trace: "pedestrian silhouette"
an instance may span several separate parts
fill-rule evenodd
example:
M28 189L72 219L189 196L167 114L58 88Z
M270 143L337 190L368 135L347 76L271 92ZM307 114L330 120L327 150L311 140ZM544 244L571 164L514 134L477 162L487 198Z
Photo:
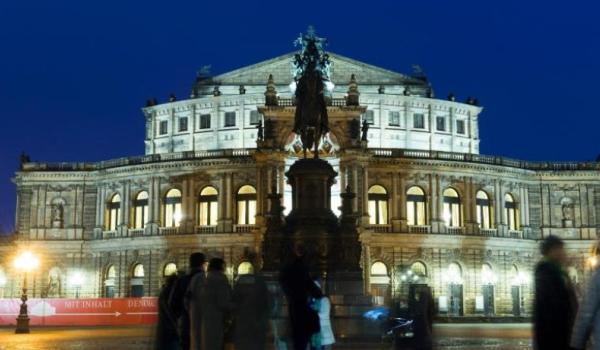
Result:
M191 326L190 322L189 303L190 295L188 292L191 281L196 275L200 275L200 278L204 278L205 271L206 259L203 253L196 252L191 254L189 258L189 270L187 274L180 278L179 278L174 287L169 298L169 307L174 316L177 321L177 327L180 343L181 350L190 350L190 332Z
M268 326L270 307L270 302L269 293L264 278L259 274L251 271L247 274L239 275L235 284L232 295L232 300L234 307L233 315L234 319L234 342L236 350L262 350L266 349L266 337Z
M232 308L231 301L231 290L228 279L225 274L225 263L223 259L218 258L214 258L209 261L207 276L200 290L199 298L201 319L201 327L200 332L194 331L191 339L192 349L211 350L222 350L224 347L224 341L227 321Z
M431 350L433 346L432 337L433 318L435 313L434 308L434 300L428 287L424 286L425 287L416 287L411 290L409 294L409 311L408 309L409 319L413 321L412 327L414 335L410 343L411 349L426 350Z
M589 281L586 292L583 297L575 322L570 343L573 349L585 349L590 335L594 341L592 349L596 350L600 349L600 323L598 319L598 315L600 311L600 269L596 266L600 253L600 249L596 245L594 254L592 258L595 262L591 265L594 270Z
M335 343L335 339L331 323L330 315L331 307L331 303L329 298L324 292L321 297L313 299L313 308L317 311L319 318L319 324L320 328L319 332L313 335L311 343L313 349L320 350L326 350L331 349L331 346ZM321 288L321 282L315 279L315 283L318 288Z
M177 330L177 320L170 307L169 306L169 297L178 279L176 274L166 277L164 285L163 285L158 298L158 321L157 325L156 350L179 350L179 338Z
M305 252L302 246L297 246L294 252L295 256L292 262L284 267L280 274L280 284L288 302L288 309L291 325L293 342L295 350L305 350L309 343L312 334L318 333L320 329L318 313L310 307L310 301L314 298L322 298L322 293L310 277L309 271L304 262L305 256Z
M566 257L563 240L550 234L541 244L540 249L543 257L535 269L535 292L533 321L534 325L534 347L539 350L554 349L569 349L569 342L577 307L577 303L574 291L568 275L564 268Z

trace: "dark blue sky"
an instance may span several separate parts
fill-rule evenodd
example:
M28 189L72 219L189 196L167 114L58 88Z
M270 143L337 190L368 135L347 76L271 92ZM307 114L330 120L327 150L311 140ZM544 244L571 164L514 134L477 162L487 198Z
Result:
M480 120L481 153L532 160L591 160L600 152L598 137L600 126L597 100L600 71L600 23L597 18L600 8L595 1L399 1L217 1L0 1L0 103L2 107L0 153L0 232L13 230L15 194L10 180L18 166L18 156L23 149L35 160L54 161L95 161L143 153L143 119L140 109L147 98L155 96L163 102L171 91L181 98L187 96L196 71L203 65L212 64L214 74L273 57L293 50L292 41L310 24L331 41L328 50L393 70L410 73L412 63L420 63L432 82L438 97L445 97L451 90L462 100L469 95L477 96L485 108Z

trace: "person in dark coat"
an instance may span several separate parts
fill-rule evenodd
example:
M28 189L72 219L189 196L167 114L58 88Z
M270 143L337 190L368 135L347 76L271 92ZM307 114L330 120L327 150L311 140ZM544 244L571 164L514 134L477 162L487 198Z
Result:
M295 250L295 257L293 261L284 267L280 273L280 284L287 300L293 339L294 350L305 350L309 342L312 335L320 331L319 317L317 312L309 306L312 298L322 298L322 293L311 278L304 261L304 251L302 247L298 246Z
M433 320L435 313L433 298L429 289L429 288L424 287L422 288L417 288L411 293L409 301L409 319L413 320L413 328L414 336L411 342L411 349L426 350L431 350L433 347L432 335L433 329Z
M563 240L550 234L541 244L542 259L535 268L535 294L533 315L534 331L534 348L538 350L555 349L569 349L569 343L574 320L577 310L577 303L574 290L569 277L564 268L566 257Z
M232 295L234 324L234 342L236 350L262 350L266 349L266 340L270 310L270 301L269 292L264 278L260 275L252 271L247 274L239 275L235 284Z
M200 330L194 329L191 335L191 345L193 349L210 350L223 350L225 343L225 334L228 318L232 308L231 299L231 290L228 279L225 274L225 263L223 259L217 258L212 258L209 263L207 275L201 289L199 297L201 320L201 326Z
M168 304L169 297L178 279L176 274L167 277L158 297L158 321L157 325L156 350L179 350L179 338L177 330L177 321Z
M191 254L189 260L189 272L178 280L173 289L169 298L169 306L177 322L177 329L179 335L181 350L190 350L190 324L189 311L186 305L187 304L186 300L189 300L189 287L192 280L197 274L205 275L206 263L206 259L203 253L196 252Z

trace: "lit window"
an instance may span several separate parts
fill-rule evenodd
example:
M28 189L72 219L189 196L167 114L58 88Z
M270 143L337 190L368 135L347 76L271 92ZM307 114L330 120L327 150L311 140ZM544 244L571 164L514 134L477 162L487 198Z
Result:
M388 212L388 194L385 188L379 185L374 185L369 188L368 195L368 210L370 217L370 224L378 225L382 225L387 224Z
M447 227L461 227L461 203L460 198L458 194L455 190L451 188L447 188L443 193L443 219Z
M237 274L239 275L243 275L252 274L254 269L251 263L246 261L241 263L240 263L237 269Z
M232 127L236 125L236 113L234 112L225 112L225 116L224 127Z
M186 117L182 117L178 119L178 130L179 132L183 132L188 131L188 118Z
M200 114L200 119L199 128L202 129L210 129L211 127L211 115L209 114L202 114L201 116Z
M457 120L456 123L456 132L459 134L465 134L465 121L463 120Z
M413 114L413 128L418 129L425 129L425 118L424 114L420 113L417 113Z
M136 278L141 278L145 276L144 270L144 266L141 264L136 264L133 269L133 277Z
M120 209L121 199L119 194L114 194L111 199L107 205L107 215L108 213L107 221L108 231L115 231L121 222L120 215Z
M490 264L486 263L485 262L482 266L481 271L481 281L483 285L493 285L497 282L497 278Z
M367 120L365 121L369 124L374 124L374 111L372 110L367 110L363 115L363 120Z
M448 266L447 276L446 274L447 281L451 284L460 285L463 283L462 278L462 270L459 264L454 262Z
M179 227L182 216L181 207L182 200L181 193L178 189L172 189L167 192L164 201L164 223L165 227Z
M410 270L411 271L413 275L415 275L419 277L427 277L427 269L424 263L418 261L416 262L415 262L411 265Z
M491 226L491 208L490 201L489 197L486 192L479 190L476 195L476 208L477 222L480 228L485 229L489 229Z
M389 126L400 126L400 113L397 111L391 111L389 112L388 113L388 120Z
M377 261L372 264L370 271L370 275L373 276L388 276L388 271L387 267L383 262Z
M198 213L197 217L199 226L214 226L217 224L218 208L218 191L214 187L208 186L203 189L200 194L198 201Z
M165 277L177 274L177 268L176 264L171 262L166 264L163 270L163 276L165 276Z
M159 133L160 135L164 135L168 133L168 121L160 121L159 126Z
M511 230L517 230L518 228L517 212L516 208L517 208L516 204L512 195L506 192L505 197L505 203L504 205L506 214L508 229Z
M116 277L116 267L115 269L114 265L110 265L108 269L107 268L106 279L109 280L114 280Z
M259 122L259 115L258 111L250 111L250 117L249 124L252 125L257 125Z
M136 197L133 202L133 224L134 224L133 228L140 229L144 228L148 219L148 193L145 191L140 191Z
M408 225L426 225L426 206L425 193L420 187L414 186L408 189L407 194L407 215Z
M439 131L446 131L445 121L445 117L443 116L437 116L436 119L436 130Z
M256 192L255 188L249 185L244 185L238 190L237 197L237 210L238 218L237 223L241 225L255 225L256 205Z

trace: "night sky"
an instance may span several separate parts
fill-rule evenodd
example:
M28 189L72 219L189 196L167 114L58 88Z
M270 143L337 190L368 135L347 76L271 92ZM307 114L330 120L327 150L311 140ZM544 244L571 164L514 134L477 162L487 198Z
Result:
M444 98L452 90L462 102L469 95L476 96L485 108L480 118L481 153L531 160L593 160L600 152L598 138L600 125L597 101L600 72L600 27L598 2L590 1L468 1L296 1L163 1L0 1L0 103L2 107L0 151L0 233L14 230L15 191L11 178L17 168L20 151L27 151L34 161L93 161L143 154L144 125L141 110L147 98L156 97L163 103L171 91L181 98L188 97L197 69L209 63L216 74L293 51L292 41L311 23L319 34L329 39L328 50L392 70L411 74L411 64L419 64L431 80L437 97Z

